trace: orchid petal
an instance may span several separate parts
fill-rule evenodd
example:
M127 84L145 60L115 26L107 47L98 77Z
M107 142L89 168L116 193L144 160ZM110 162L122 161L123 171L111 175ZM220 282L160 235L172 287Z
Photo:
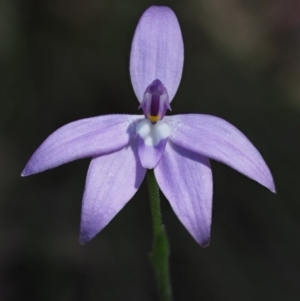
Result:
M30 159L22 173L22 177L47 170L77 159L109 153L117 150L128 144L131 139L135 136L135 121L141 118L141 116L129 115L108 115L84 119L72 122L58 129L47 138L35 152Z
M170 203L174 211L181 222L200 245L204 247L208 246L210 238L211 219L212 211L212 174L209 161L208 159L200 155L179 147L172 143L168 143L163 156L154 171L159 186L161 190Z
M141 163L144 168L153 169L158 163L163 153L170 134L170 128L164 121L159 121L154 124L148 119L145 119L137 123L136 129L138 144L138 153Z
M275 187L271 173L263 158L258 151L243 133L231 124L224 120L215 116L195 114L188 114L186 115L179 115L165 118L165 120L172 128L172 132L170 138L173 142L179 146L207 157L226 164L236 170L264 186L275 193Z
M90 240L108 224L111 220L125 205L133 196L141 184L144 178L146 170L141 166L136 153L136 145L126 147L116 152L98 157L94 158L91 162L87 175L86 184L83 200L81 218L80 242L85 243Z
M138 143L138 153L141 163L143 167L148 169L152 169L157 165L161 158L164 152L166 144L167 144L168 140L168 138L162 139L158 144L154 146L150 145L150 146L146 144L144 139L138 135L137 139Z
M159 79L166 88L169 96L170 103L175 95L181 79L183 66L184 54L183 42L180 27L177 18L174 13L170 8L161 6L152 6L144 12L140 20L136 29L132 44L130 60L130 71L131 79L134 90L139 102L142 102L144 94L147 88L154 80Z

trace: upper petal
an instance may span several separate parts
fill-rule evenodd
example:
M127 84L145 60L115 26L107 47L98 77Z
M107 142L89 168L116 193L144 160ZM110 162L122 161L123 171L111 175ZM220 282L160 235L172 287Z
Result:
M141 184L144 178L146 170L141 165L136 153L136 146L134 142L133 146L128 146L116 152L95 158L91 161L87 176L85 190L83 200L81 218L80 241L84 243L90 240L110 222L111 220L133 196Z
M159 186L163 193L169 201L175 213L186 228L199 244L204 247L209 244L211 223L212 205L212 175L209 160L201 155L192 152L179 147L172 143L168 143L163 156L154 171Z
M181 79L183 66L184 54L183 42L180 27L177 19L174 13L170 8L161 6L153 6L146 10L140 19L136 29L132 44L130 60L130 72L132 84L136 95L141 103L146 89L156 78L160 80L166 88L168 93L170 103L176 93Z
M50 135L40 146L35 152L30 159L23 171L22 176L34 174L63 164L81 158L103 154L115 151L127 145L131 139L135 136L135 121L141 118L141 116L127 115L108 115L79 120L70 123L60 128Z
M263 158L258 151L243 133L231 124L224 120L215 116L195 114L187 114L185 115L178 115L170 117L165 117L165 121L171 125L172 129L170 139L176 144L184 148L221 162L226 164L271 190L275 193L275 187L271 173Z

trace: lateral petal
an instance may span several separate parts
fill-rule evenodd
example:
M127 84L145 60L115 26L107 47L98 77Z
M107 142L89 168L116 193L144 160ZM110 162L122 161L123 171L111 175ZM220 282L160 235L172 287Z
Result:
M169 96L169 101L171 102L177 91L181 78L183 66L184 54L183 42L180 27L177 18L174 13L170 8L162 6L152 6L144 12L138 23L132 43L130 61L130 72L132 85L139 102L142 102L146 89L154 80L159 79L166 88Z
M174 211L179 219L196 241L203 247L208 246L210 238L211 219L212 211L212 175L209 160L201 155L189 151L177 146L170 141L166 147L163 155L158 165L154 170L158 184L161 190L170 203Z
M80 243L85 243L90 240L108 224L111 220L125 205L133 196L141 184L144 178L146 170L141 165L136 153L136 143L126 147L116 152L101 156L95 158L91 161L86 180L86 184L83 199L81 216L80 239Z
M108 153L113 152L127 145L135 135L135 121L141 119L141 116L133 115L107 115L84 119L72 122L60 128L50 135L40 146L35 152L30 159L23 171L21 176L26 176L44 171L75 160L91 156L95 156Z
M178 115L170 117L165 117L165 121L172 127L170 138L173 142L179 146L220 162L224 163L243 174L264 186L275 193L275 187L271 173L262 156L244 134L231 124L224 120L215 116L195 114L187 114L185 115Z

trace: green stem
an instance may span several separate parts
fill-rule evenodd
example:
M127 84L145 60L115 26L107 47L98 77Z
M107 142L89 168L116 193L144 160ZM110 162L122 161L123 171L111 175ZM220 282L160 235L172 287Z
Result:
M161 301L171 301L171 289L169 271L169 247L166 233L165 228L162 223L161 213L160 206L159 189L155 178L153 170L147 170L147 179L150 198L151 210L152 215L153 233L154 238L153 241L153 249L150 255L150 260L155 273L157 285L158 293Z

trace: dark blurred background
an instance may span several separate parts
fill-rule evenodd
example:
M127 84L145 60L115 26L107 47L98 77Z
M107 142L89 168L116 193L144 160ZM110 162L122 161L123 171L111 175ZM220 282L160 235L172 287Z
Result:
M183 300L238 301L299 300L300 294L300 130L300 2L296 0L184 0L162 1L138 0L0 0L0 240L0 300L84 301L103 300L114 300L146 301L157 300L153 273L148 261L148 253L151 248L151 223L147 189L145 183L129 203L98 236L85 246L81 246L78 241L81 201L89 159L77 161L32 177L21 178L20 173L32 153L47 136L59 127L74 120L110 113L137 113L138 103L132 89L129 74L129 56L132 37L139 18L146 8L154 4L169 5L176 13L182 29L185 46L185 63L182 81L175 99L172 103L172 114L185 113L207 113L226 119L246 134L262 154L272 171L277 189L276 196L261 186L226 166L212 161L214 180L214 202L211 246L205 249L198 246L177 219L166 200L162 198L163 215L171 245L171 274L175 301Z

